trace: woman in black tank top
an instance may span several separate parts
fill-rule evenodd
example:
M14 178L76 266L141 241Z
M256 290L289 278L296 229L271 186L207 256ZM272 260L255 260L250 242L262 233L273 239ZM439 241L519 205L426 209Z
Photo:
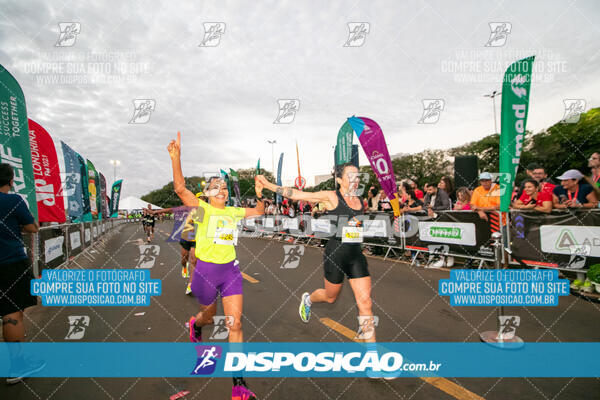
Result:
M326 302L331 303L335 302L342 288L344 276L348 278L358 306L360 323L359 334L366 342L375 342L374 318L372 312L371 287L371 278L367 266L367 262L360 245L363 239L362 222L358 217L363 214L363 203L361 198L356 195L359 182L358 168L351 164L344 164L336 167L336 179L339 189L334 191L305 192L287 187L281 187L271 183L261 174L255 178L266 188L292 200L299 200L311 202L323 203L328 217L333 219L336 232L327 243L324 254L324 287L317 289L311 293L303 293L299 311L302 322L308 322L312 303Z

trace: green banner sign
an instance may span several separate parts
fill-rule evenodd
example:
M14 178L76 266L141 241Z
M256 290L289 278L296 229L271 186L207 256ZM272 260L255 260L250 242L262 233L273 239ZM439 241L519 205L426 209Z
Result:
M340 164L350 163L352 159L352 146L353 136L354 132L352 127L348 121L346 121L339 130L337 140L337 144L335 150L335 161L336 165L342 165Z
M29 136L28 120L24 95L18 82L4 67L0 65L0 112L1 116L0 123L1 128L0 147L0 162L10 164L14 170L14 184L10 192L18 194L24 199L36 221L38 220L37 203Z
M500 175L501 211L508 212L510 206L512 190L518 168L523 145L529 106L531 79L534 55L516 62L509 66L504 77L502 89L501 123L500 150L500 162L499 169Z

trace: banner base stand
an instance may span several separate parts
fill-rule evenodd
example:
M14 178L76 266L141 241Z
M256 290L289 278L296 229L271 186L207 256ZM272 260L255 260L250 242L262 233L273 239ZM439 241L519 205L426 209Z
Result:
M497 331L485 331L480 334L480 340L495 347L500 348L505 348L516 349L520 348L524 346L524 342L521 338L516 335L510 339L500 339ZM510 346L504 346L504 344L509 344L510 342Z

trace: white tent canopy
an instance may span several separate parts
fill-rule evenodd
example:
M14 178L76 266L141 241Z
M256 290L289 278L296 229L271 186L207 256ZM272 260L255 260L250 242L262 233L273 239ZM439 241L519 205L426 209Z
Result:
M119 203L119 210L125 210L129 211L134 210L139 210L143 208L147 208L149 203L133 196L128 197L120 200ZM161 209L163 208L150 203L153 209Z

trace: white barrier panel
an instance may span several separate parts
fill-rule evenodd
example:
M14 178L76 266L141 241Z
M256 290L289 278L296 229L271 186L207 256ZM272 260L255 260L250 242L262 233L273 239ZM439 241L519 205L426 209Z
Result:
M81 236L79 231L75 231L77 232L72 232L69 234L70 238L71 249L76 249L80 247L81 245Z
M46 264L47 263L63 255L62 247L64 242L64 236L59 236L61 237L57 237L49 239L44 242L44 250L45 256L44 260Z
M579 251L587 256L600 257L600 227L586 226L562 225L543 225L540 227L541 247L542 251L548 253L572 255L577 247L587 251Z

